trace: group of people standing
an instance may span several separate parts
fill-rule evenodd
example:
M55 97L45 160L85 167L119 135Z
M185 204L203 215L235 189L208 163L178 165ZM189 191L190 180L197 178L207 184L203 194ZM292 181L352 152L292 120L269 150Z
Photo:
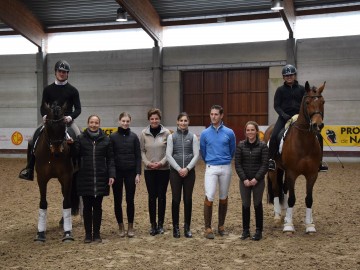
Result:
M275 95L274 107L279 116L270 145L270 155L267 145L259 139L259 125L252 120L245 124L245 140L239 142L237 146L234 131L223 124L224 111L221 106L215 105L210 108L210 126L201 133L199 141L196 135L189 131L190 117L184 111L177 116L177 129L172 133L161 124L162 112L156 108L150 109L147 114L149 124L141 133L139 137L130 130L131 116L128 112L121 112L118 120L119 126L117 131L107 137L100 127L100 117L96 115L89 115L86 129L81 135L73 120L81 113L81 107L78 90L67 82L70 66L64 59L55 64L55 82L44 89L42 104L51 104L56 101L61 105L66 104L67 108L64 120L75 130L76 140L70 140L74 155L79 161L79 170L77 178L78 195L82 196L84 207L83 211L85 234L84 243L102 242L100 233L102 214L102 197L110 195L110 186L112 186L114 199L114 210L119 229L119 237L131 237L135 236L134 225L135 205L134 201L136 188L141 179L141 164L144 163L144 176L148 194L148 204L150 223L149 233L153 236L164 233L164 225L166 205L166 195L169 181L172 189L172 201L171 208L174 238L180 238L179 215L182 193L184 205L184 237L189 238L193 237L191 232L192 198L196 175L195 166L201 154L206 166L204 185L205 190L204 211L205 238L214 240L215 234L212 228L212 219L213 205L217 188L219 196L217 233L221 236L228 235L224 225L228 206L228 197L232 171L231 163L235 155L235 170L240 179L239 186L242 203L242 217L243 231L240 238L244 240L250 237L250 208L252 195L254 205L256 229L251 239L257 241L262 238L263 224L263 212L262 199L265 186L264 177L268 170L275 170L275 158L277 146L273 139L284 125L286 120L298 111L303 94L303 87L295 80L296 68L290 65L284 66L283 73L284 85L278 88ZM19 177L28 180L33 180L35 159L32 146L41 132L41 125L35 132L33 140L29 142L27 167L21 171ZM123 190L125 186L126 210L128 225L125 229L122 207ZM326 165L320 164L320 170L327 170ZM45 123L46 115L41 111Z

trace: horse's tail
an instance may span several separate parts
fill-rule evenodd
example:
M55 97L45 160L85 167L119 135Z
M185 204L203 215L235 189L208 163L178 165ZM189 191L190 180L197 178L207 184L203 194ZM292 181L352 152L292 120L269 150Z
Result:
M284 199L284 194L283 189L284 191L284 185L283 181L284 171L280 169L277 169L276 176L276 185L279 194L277 195L279 198L280 203L282 203ZM267 202L271 204L275 203L274 202L275 192L273 188L273 180L268 172L267 177ZM275 174L271 175L274 176L274 175Z
M76 171L73 175L72 183L71 194L71 212L74 216L79 214L80 197L77 194L77 186L76 181L77 177L77 173Z

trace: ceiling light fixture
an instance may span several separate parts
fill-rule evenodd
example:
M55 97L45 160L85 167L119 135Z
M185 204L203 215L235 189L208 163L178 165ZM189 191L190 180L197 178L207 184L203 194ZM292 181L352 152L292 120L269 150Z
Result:
M279 11L284 9L284 5L283 0L272 0L271 10L275 11Z
M120 22L122 21L124 21L122 22L127 21L127 14L126 10L121 7L117 9L117 14L116 21Z

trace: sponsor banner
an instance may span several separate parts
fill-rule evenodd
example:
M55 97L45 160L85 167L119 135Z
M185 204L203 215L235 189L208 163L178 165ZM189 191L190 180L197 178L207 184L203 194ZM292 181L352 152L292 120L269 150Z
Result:
M360 145L360 126L354 126L356 125L351 126L347 125L331 125L327 126L327 125L323 128L321 133L324 139L324 146L328 145L332 147L333 146L354 146L359 147Z
M28 142L32 137L35 130L35 128L0 128L0 149L27 149L27 146Z
M350 125L326 125L321 132L324 139L324 151L329 147L338 147L338 150L343 148L349 151L359 151L358 147L360 146L360 126ZM0 149L27 149L27 143L32 138L35 128L0 128ZM199 137L201 133L205 128L204 126L190 126L188 129ZM117 131L117 127L101 127L107 135ZM144 127L131 127L131 130L139 136ZM262 140L267 126L259 126L260 131L259 136ZM176 130L176 126L166 127L172 132Z

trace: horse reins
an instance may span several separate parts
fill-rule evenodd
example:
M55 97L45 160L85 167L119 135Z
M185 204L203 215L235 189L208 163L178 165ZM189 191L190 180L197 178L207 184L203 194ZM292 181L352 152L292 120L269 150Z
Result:
M310 99L321 98L322 96L323 95L318 95L314 96L304 95L303 98L302 102L303 104L303 113L307 122L309 126L309 131L312 131L311 127L312 127L311 123L311 119L314 115L319 114L323 120L323 112L320 111L316 111L312 113L309 115L306 109L307 105L305 101L306 98L312 98Z

